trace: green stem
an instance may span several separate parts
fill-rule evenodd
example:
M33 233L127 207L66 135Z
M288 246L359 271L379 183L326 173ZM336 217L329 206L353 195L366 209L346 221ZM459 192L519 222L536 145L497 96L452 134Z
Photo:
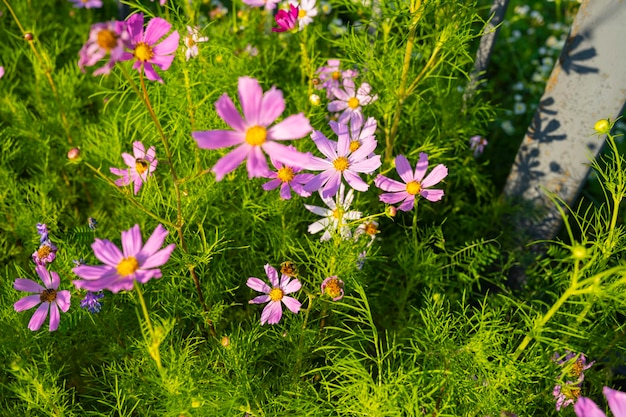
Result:
M158 369L161 374L163 374L163 369L161 360L160 356L159 345L161 343L155 343L155 333L150 319L145 301L142 293L141 288L136 280L134 280L134 287L138 297L141 307L148 329L150 336L150 344L148 348L150 355L155 361Z

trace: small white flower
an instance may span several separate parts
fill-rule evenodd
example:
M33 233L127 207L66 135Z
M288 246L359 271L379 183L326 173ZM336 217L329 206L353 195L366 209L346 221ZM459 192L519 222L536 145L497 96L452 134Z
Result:
M505 133L512 136L515 131L513 124L508 120L501 122L501 127Z
M199 28L195 27L187 26L188 35L184 37L184 43L187 48L186 53L185 51L186 60L197 56L199 52L198 48L197 43L207 42L209 37L200 36Z
M524 103L520 102L516 102L513 110L516 115L518 115L525 114L526 110L526 106Z
M361 218L362 213L357 211L348 211L353 200L354 194L353 189L350 189L344 199L344 194L345 188L342 182L335 198L322 198L323 202L330 208L328 209L321 207L305 204L305 208L313 213L325 217L309 225L308 230L310 234L315 234L323 230L325 231L319 240L326 241L331 238L332 232L339 231L340 235L345 239L349 239L351 235L350 227L346 224L346 220L356 220Z
M316 0L302 0L299 2L295 0L289 0L288 3L294 6L299 6L298 20L299 26L299 30L302 31L304 27L313 22L313 17L317 16L318 12L316 5Z

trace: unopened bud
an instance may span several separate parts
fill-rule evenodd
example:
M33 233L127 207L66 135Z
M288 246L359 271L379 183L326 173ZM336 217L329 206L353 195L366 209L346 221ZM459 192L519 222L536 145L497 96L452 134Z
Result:
M386 215L390 217L395 217L397 213L397 210L395 206L387 206L385 210Z
M24 34L23 38L27 41L32 41L34 39L34 35L32 33L28 32Z
M230 344L230 340L228 336L223 336L220 342L223 347L228 347Z
M573 247L572 246L571 252L572 250L572 257L577 260L582 260L586 258L587 256L587 248L581 245L577 245Z
M606 119L601 119L596 122L594 126L594 130L599 134L607 134L610 132L611 128L611 123Z
M81 152L79 148L75 147L75 148L70 149L67 154L68 159L71 161L75 161L79 159L81 155Z

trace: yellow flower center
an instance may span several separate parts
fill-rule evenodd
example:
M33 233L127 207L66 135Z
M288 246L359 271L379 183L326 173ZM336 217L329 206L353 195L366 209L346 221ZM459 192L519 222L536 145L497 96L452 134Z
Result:
M37 256L41 259L47 258L50 254L52 250L51 251L51 247L47 245L42 245L37 251Z
M341 294L342 286L340 282L337 278L331 278L326 284L324 292L327 295L334 299L335 298L339 297Z
M355 108L359 107L360 103L358 99L359 98L353 97L349 99L347 103L350 108L353 109L357 109Z
M114 48L117 44L117 36L112 30L104 29L98 32L96 41L99 46L107 51L109 51Z
M186 38L186 44L189 48L193 47L196 43L194 40L192 35L188 35Z
M43 302L52 302L56 299L57 293L57 291L53 289L46 289L40 293L40 301Z
M378 233L377 225L372 222L370 222L365 224L365 231L367 234L372 236Z
M574 400L578 399L581 393L581 392L580 388L575 386L573 387L568 384L563 384L561 388L561 393L566 397L570 399Z
M339 80L339 79L341 75L342 74L338 71L334 71L331 75L331 76L333 79L334 80Z
M134 55L137 60L144 62L146 62L151 59L154 55L152 48L145 43L143 42L139 42L135 48Z
M406 191L410 194L415 195L419 193L422 189L421 184L416 181L412 181L406 184Z
M583 362L581 357L579 357L573 365L571 370L572 376L576 377L580 377L581 373L583 372L584 366Z
M289 261L286 261L281 264L281 268L280 270L281 274L293 277L298 275L297 267L293 262Z
M298 18L300 19L304 18L307 14L306 10L301 9L300 11L299 9Z
M345 157L338 157L333 163L334 168L339 171L343 171L347 169L349 166L349 162L347 158Z
M349 148L351 152L354 152L359 149L361 145L359 141L358 140L354 140L350 142Z
M337 208L333 210L332 215L334 218L339 219L343 216L344 211L340 208Z
M289 167L284 166L278 170L277 174L278 180L279 178L282 182L287 183L293 180L294 176L294 174L293 170Z
M267 132L266 128L262 126L257 125L249 128L246 133L245 141L249 144L253 146L258 146L263 144L266 140L267 136Z
M148 161L142 158L137 158L135 168L138 174L142 174L147 170L149 165Z
M139 267L137 260L133 257L123 258L117 267L117 271L120 276L125 277L130 275L134 273Z
M284 295L283 291L279 288L274 288L269 292L269 296L272 302L273 301L281 301Z

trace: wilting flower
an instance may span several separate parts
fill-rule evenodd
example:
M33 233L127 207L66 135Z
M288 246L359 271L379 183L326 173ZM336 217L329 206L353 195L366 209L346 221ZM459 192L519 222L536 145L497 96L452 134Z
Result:
M415 197L418 194L429 201L434 202L441 200L444 194L443 190L434 189L430 191L428 188L434 186L447 176L449 170L442 164L437 165L424 179L428 166L428 157L426 153L421 153L414 173L406 157L399 155L395 158L396 169L404 183L396 181L379 174L375 180L375 185L379 188L390 193L384 193L379 197L381 201L390 204L404 202L397 208L403 211L409 211L414 207Z
M336 99L328 104L328 111L333 112L342 112L338 120L339 123L347 123L349 119L360 116L361 117L362 106L368 105L378 99L377 95L370 95L371 87L368 83L363 82L359 88L355 91L355 85L353 80L349 78L344 78L343 83L344 90L338 87L331 90Z
M101 8L103 5L102 0L68 0L72 3L75 8Z
M488 143L486 139L478 135L474 136L473 136L469 139L469 143L470 149L474 151L474 157L476 157L480 156L483 152L485 147Z
M564 407L566 407L571 404L575 403L579 397L581 392L581 388L580 384L559 384L554 387L553 391L553 395L556 401L556 410L559 411Z
M603 393L607 401L613 416L618 417L626 417L626 392L617 391L605 386L603 389ZM573 408L578 417L606 417L605 413L601 411L599 407L590 399L585 397L580 397Z
M263 310L261 317L261 325L267 324L275 324L279 322L282 316L282 310L281 301L291 311L297 315L301 307L301 303L296 299L286 295L300 290L301 284L297 278L292 278L286 275L281 275L280 282L276 269L269 264L265 264L265 271L270 282L271 287L259 278L249 277L246 284L247 286L256 291L264 293L264 295L260 295L249 301L250 304L255 304L268 303Z
M298 19L299 25L299 29L301 32L304 28L306 26L313 22L313 17L317 16L318 12L316 5L316 0L300 0L299 2L295 0L289 0L288 4L295 6L299 6Z
M49 234L48 229L46 224L38 223L36 224L37 232L40 236L40 245L49 239Z
M354 236L356 241L360 236L366 235L370 237L370 241L367 243L367 247L371 246L376 238L376 235L381 232L378 228L379 225L378 222L371 220L373 221L367 221L359 225L355 231Z
M337 301L344 297L344 282L336 276L332 276L325 279L321 284L321 291L322 295L326 295L330 297L333 301Z
M343 80L355 78L358 74L358 71L352 70L348 70L340 71L340 59L329 59L327 62L327 66L323 66L316 70L320 83L316 85L316 89L326 89L327 95L327 99L333 97L333 89L338 88Z
M561 377L562 379L566 379L563 384L558 384L554 387L553 394L556 400L556 409L558 412L562 408L577 402L581 392L582 383L584 379L584 371L590 368L595 362L588 363L584 354L578 354L568 351L565 356L561 359L559 354L555 353L553 360L558 364L565 367L565 371Z
M299 11L299 7L289 4L289 10L279 10L276 15L275 18L278 28L272 28L272 32L283 32L295 29L296 25L298 21Z
M90 313L96 313L100 312L101 308L101 304L98 300L104 297L104 293L95 293L88 291L83 299L80 303L81 308L87 308Z
M340 122L337 127L338 141L336 145L319 131L315 130L311 136L320 151L327 159L312 156L307 168L313 170L323 170L323 172L317 175L304 186L305 190L311 192L321 189L321 197L329 197L335 195L343 178L354 189L360 191L366 191L370 186L360 178L359 173L365 173L372 172L381 166L380 155L370 156L378 144L374 139L365 141L358 146L352 147L348 126Z
M273 171L268 174L267 177L272 179L271 181L267 182L262 186L265 191L272 190L280 186L280 195L281 199L291 199L291 189L299 195L306 198L312 194L304 190L303 185L310 181L313 177L313 174L305 173L299 174L301 169L284 164L274 160L273 158L270 158L272 164L277 171Z
M138 193L142 185L147 179L156 169L158 162L155 156L155 147L151 146L146 153L143 143L137 140L133 144L133 156L127 153L122 153L122 157L128 166L127 170L113 167L109 168L112 173L121 177L114 182L117 186L124 186L134 182L134 194Z
M96 258L105 264L96 266L82 265L73 268L73 272L84 280L76 280L72 283L78 288L82 288L91 291L100 291L106 289L115 293L121 290L132 290L135 281L144 284L153 278L159 278L163 275L158 268L166 263L175 247L175 244L171 244L161 249L168 232L163 226L159 224L148 240L142 245L142 237L139 225L136 225L127 231L123 231L121 235L122 251L110 241L96 238L92 246Z
M227 94L223 94L215 104L218 115L235 130L216 130L192 132L193 137L202 149L216 149L238 145L237 147L219 160L212 169L218 182L246 159L249 178L269 176L269 170L264 152L274 160L292 167L303 168L311 155L301 153L276 141L298 139L308 134L312 129L308 120L303 113L289 116L274 126L268 128L284 111L285 105L282 92L273 87L264 94L257 80L249 77L240 77L238 84L239 95L244 117L243 119Z
M277 7L275 6L282 0L243 0L243 3L249 6L254 7L265 7L266 10L273 10Z
M153 67L153 63L165 72L171 66L179 41L179 33L175 30L160 43L157 42L166 35L171 28L171 24L159 17L152 18L149 22L144 33L144 17L142 13L131 15L127 22L130 39L130 48L133 52L125 52L121 60L124 61L134 59L135 61L133 68L138 70L140 74L145 71L146 76L149 80L163 82L162 78L158 75Z
M70 306L70 292L67 290L57 291L60 282L60 278L56 272L48 271L44 265L37 265L36 271L45 286L42 286L33 280L21 278L17 278L14 283L14 288L19 291L32 292L37 294L23 297L14 304L15 311L20 312L30 309L37 305L41 304L32 317L29 323L28 328L32 331L39 330L50 312L49 331L53 331L57 330L60 320L59 307L62 312L67 312Z
M187 26L188 35L184 39L184 43L187 48L185 54L186 60L189 60L190 58L198 56L199 51L198 48L197 43L202 43L208 41L208 37L202 36L200 35L199 28L195 27Z
M350 227L344 222L347 220L356 220L361 218L362 213L357 211L348 211L353 199L353 191L351 188L344 197L345 188L342 182L335 198L325 198L320 194L324 203L330 208L328 209L321 207L305 204L305 208L313 213L325 217L309 225L308 230L309 234L314 234L324 230L324 232L320 239L322 241L328 241L331 237L331 233L338 230L341 236L345 239L351 238Z
M129 40L129 35L127 29L126 22L118 21L98 23L92 25L90 31L88 40L79 52L79 67L83 73L86 67L93 66L108 54L110 59L100 68L94 71L93 75L109 74L116 62L121 61L125 53L124 49Z
M39 248L32 254L32 258L36 265L45 265L54 261L56 257L57 248L48 238L41 243Z

